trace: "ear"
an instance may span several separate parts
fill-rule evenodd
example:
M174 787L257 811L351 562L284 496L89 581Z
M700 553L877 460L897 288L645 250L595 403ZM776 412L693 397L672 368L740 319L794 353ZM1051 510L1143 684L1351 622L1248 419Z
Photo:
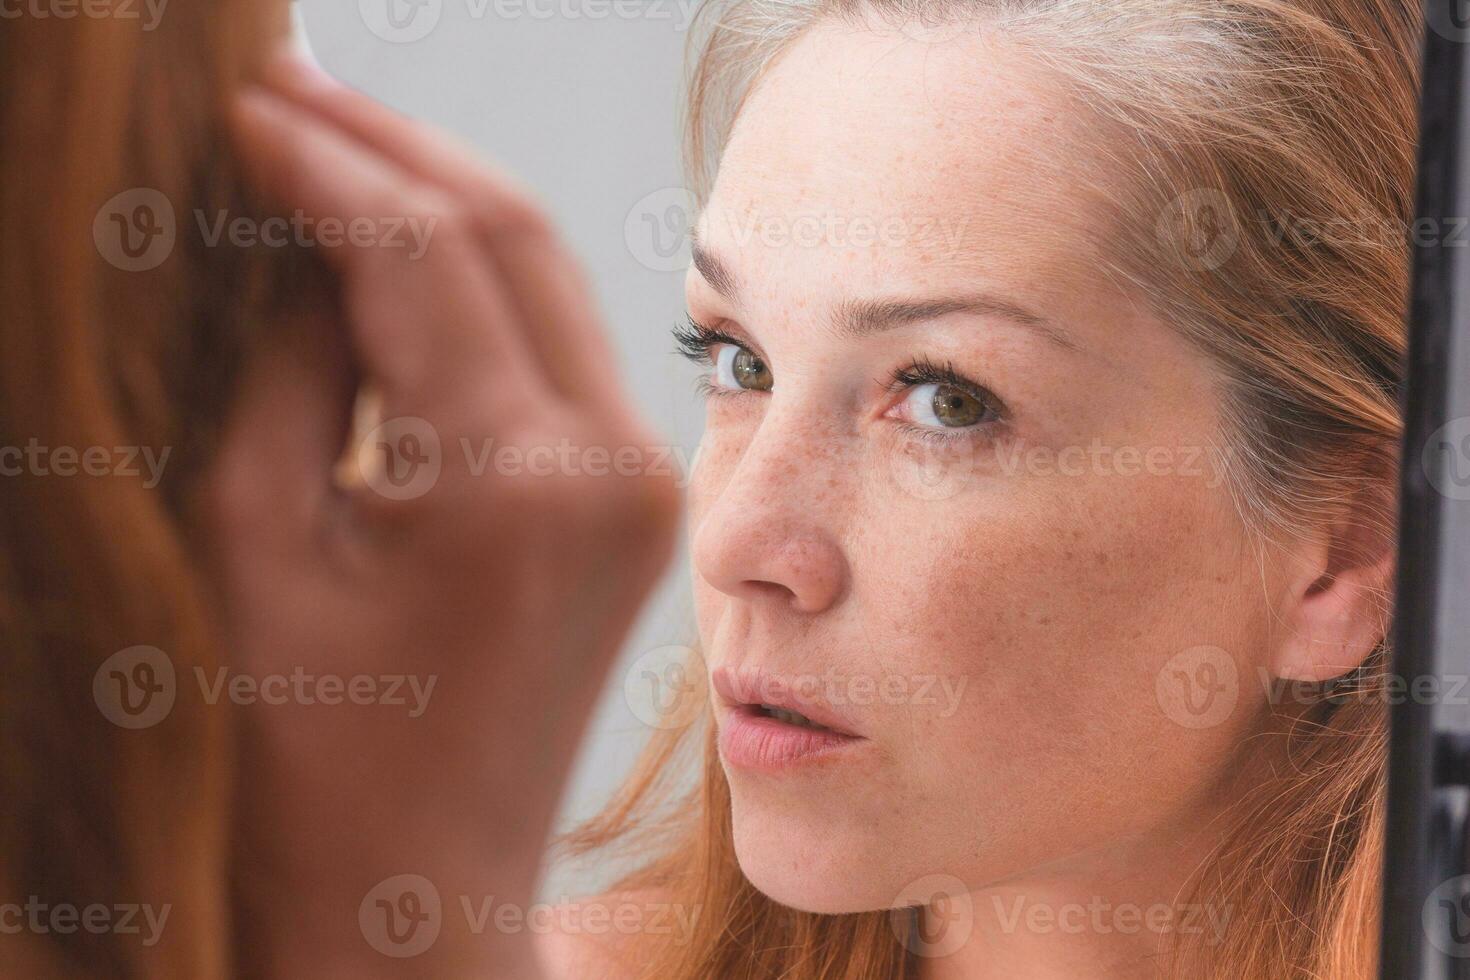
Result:
M1381 482L1358 490L1340 506L1338 518L1288 547L1281 625L1270 665L1274 676L1288 680L1323 682L1355 671L1384 639L1391 617L1396 548L1394 504L1397 473L1391 458Z

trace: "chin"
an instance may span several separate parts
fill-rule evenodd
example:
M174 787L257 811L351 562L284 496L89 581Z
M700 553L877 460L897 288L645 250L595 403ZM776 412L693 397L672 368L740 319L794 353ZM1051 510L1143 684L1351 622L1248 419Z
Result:
M776 812L766 804L742 804L736 791L733 800L733 836L737 861L743 873L756 889L781 905L806 912L831 915L864 912L894 907L908 880L885 865L884 856L891 858L894 847L835 829L830 821L803 816L800 811Z

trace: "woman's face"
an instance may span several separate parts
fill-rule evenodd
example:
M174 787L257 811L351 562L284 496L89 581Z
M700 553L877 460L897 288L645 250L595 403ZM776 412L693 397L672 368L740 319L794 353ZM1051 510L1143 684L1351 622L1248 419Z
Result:
M695 582L702 649L712 673L739 863L755 885L778 901L815 912L848 912L910 903L931 874L953 875L976 891L997 882L1104 876L1151 853L1181 873L1194 865L1178 852L1228 795L1224 776L1265 700L1256 672L1271 641L1268 602L1272 585L1222 483L1218 383L1209 363L1105 274L1109 228L1073 178L1083 121L1022 52L974 34L940 45L835 24L810 33L771 69L743 109L698 228L698 256L687 282L691 318L712 332L709 415L691 495ZM813 734L737 702L780 703L860 737Z

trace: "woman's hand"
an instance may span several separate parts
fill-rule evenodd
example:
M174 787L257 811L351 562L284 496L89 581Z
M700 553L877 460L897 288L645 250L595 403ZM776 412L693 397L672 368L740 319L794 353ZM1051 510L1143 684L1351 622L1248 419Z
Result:
M209 486L232 676L293 679L284 703L242 707L239 860L246 910L241 947L261 949L259 970L294 975L530 976L528 938L480 913L529 900L562 784L608 665L671 553L679 507L674 474L657 471L656 442L615 383L616 363L577 270L544 219L517 189L438 136L292 62L282 63L266 89L244 94L238 110L238 150L257 189L303 228L321 230L320 252L340 281L340 311L274 328L248 373ZM372 411L359 451L339 465L359 381ZM324 220L361 233L329 247Z

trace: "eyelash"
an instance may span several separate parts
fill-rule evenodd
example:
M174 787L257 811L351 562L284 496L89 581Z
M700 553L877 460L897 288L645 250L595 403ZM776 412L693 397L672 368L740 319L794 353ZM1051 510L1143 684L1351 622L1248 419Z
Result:
M925 357L918 357L907 367L894 370L884 387L890 393L897 393L905 389L935 384L965 393L985 406L993 416L990 421L948 431L907 423L902 424L903 431L914 437L938 443L972 436L1006 421L1007 413L1005 406L987 387L961 374L950 361L939 365Z
M905 367L894 370L887 381L882 383L884 390L891 393L928 384L937 384L963 392L986 405L996 418L989 425L1005 421L1007 416L1005 406L988 388L961 374L950 361L939 365L925 357L919 357ZM680 354L697 364L708 368L712 350L717 346L729 344L756 355L746 342L726 332L687 317L685 322L675 326L673 332ZM951 441L956 438L972 434L988 424L981 424L949 433L926 427L908 424L902 426L910 435L927 440ZM697 389L706 397L738 396L741 392L716 386L706 374L697 380Z
M698 322L691 317L686 317L686 322L675 325L673 333L680 355L703 367L710 367L712 349L721 345L730 345L749 352L748 344L728 333ZM740 395L742 392L716 386L707 373L697 379L696 388L700 396L708 398L720 398Z
M678 353L694 362L706 365L712 348L721 344L728 344L748 350L748 344L725 332L703 324L687 316L686 321L674 327L673 334L678 347Z

